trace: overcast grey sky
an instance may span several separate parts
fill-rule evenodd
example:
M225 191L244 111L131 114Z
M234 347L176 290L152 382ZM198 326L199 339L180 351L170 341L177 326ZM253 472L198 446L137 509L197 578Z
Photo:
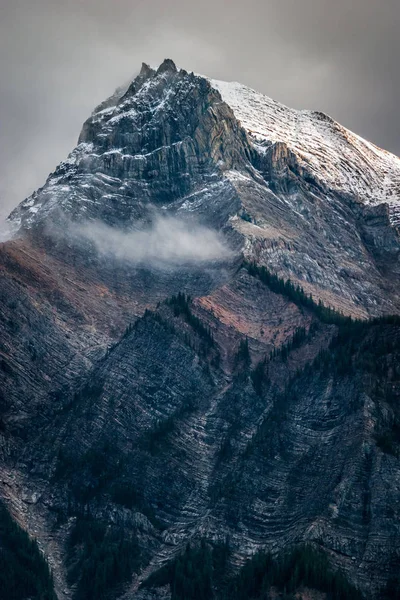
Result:
M82 124L96 104L112 93L116 87L134 76L143 61L156 65L166 57L172 58L179 66L217 78L240 81L290 106L322 110L362 136L400 155L400 120L398 114L398 101L400 90L400 0L186 0L0 0L0 217L44 182L47 176L75 145Z

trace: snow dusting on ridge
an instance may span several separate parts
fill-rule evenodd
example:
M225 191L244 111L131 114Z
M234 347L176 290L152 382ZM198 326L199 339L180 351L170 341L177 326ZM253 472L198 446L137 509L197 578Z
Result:
M332 188L356 196L361 202L373 204L388 202L393 223L400 220L400 158L370 143L343 127L323 113L289 108L239 83L210 80L212 87L220 92L222 98L232 109L237 118L250 135L257 147L264 142L284 142L296 155L301 163L318 179Z
M159 136L160 146L145 146L152 138L152 133L162 128L166 117L174 120L182 102L191 97L191 92L206 81L221 94L222 100L227 103L248 133L250 141L258 152L265 152L271 143L284 142L296 156L300 165L327 189L344 193L364 204L375 204L387 203L392 224L400 227L400 159L370 143L343 127L329 117L319 112L291 109L239 83L218 81L180 71L185 77L178 78L181 94L177 100L176 66L168 73L148 69L137 80L137 88L128 93L128 85L118 90L95 109L85 125L78 145L48 178L44 186L25 200L14 210L9 219L17 230L23 222L26 228L46 218L56 207L85 216L96 203L100 209L104 202L122 207L132 202L126 190L133 188L145 197L149 183L143 175L147 159L183 144L183 139L170 140L169 146L164 144L163 136ZM237 171L225 173L225 178L232 181L239 176Z

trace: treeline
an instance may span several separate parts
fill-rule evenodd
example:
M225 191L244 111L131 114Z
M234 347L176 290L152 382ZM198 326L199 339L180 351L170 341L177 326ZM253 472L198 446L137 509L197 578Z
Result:
M266 358L258 363L251 373L251 378L254 390L260 396L262 395L264 388L269 386L270 380L268 375L266 372L267 362Z
M168 333L176 334L176 330L173 324L169 322L160 315L157 311L153 311L149 309L145 309L145 311L142 317L128 324L125 330L120 339L113 344L108 347L103 360L109 357L111 354L119 345L125 338L129 337L131 333L135 331L143 320L150 319L156 322L162 326Z
M248 341L247 337L244 339L240 340L239 346L236 354L234 360L234 366L236 370L242 372L246 372L250 368L251 364L251 359Z
M338 329L328 348L321 351L313 362L305 366L305 372L319 371L323 374L340 375L349 375L360 369L368 372L373 375L383 375L387 367L383 356L395 352L398 343L393 337L380 335L382 325L400 327L400 315L387 315L363 320L345 316L336 310L325 306L320 300L317 304L311 295L307 295L301 286L295 285L289 280L284 280L273 274L264 266L260 267L253 263L244 263L250 275L257 277L274 292L285 296L299 306L309 309L323 323L336 325ZM299 328L295 333L291 341L280 348L273 350L269 358L280 356L285 361L290 352L304 343L312 329L307 333L303 328ZM252 372L253 383L257 393L261 393L262 386L269 381L264 371L268 360L263 360ZM381 438L380 442L383 447L390 447L392 438L397 437L397 424L391 433ZM392 364L392 370L396 370L396 366ZM358 351L363 347L363 352Z
M209 327L205 326L202 322L191 310L190 306L191 302L191 298L180 291L177 295L173 295L166 303L173 308L174 316L178 316L182 315L186 321L200 338L206 342L209 347L214 346L214 339Z
M279 357L285 362L292 351L301 347L304 343L315 330L315 326L311 326L309 332L303 327L298 327L289 341L280 347L272 350L269 355L269 361ZM261 396L265 388L269 387L270 381L267 371L268 360L265 358L257 364L250 374L254 389L257 394Z
M315 314L321 322L328 324L332 324L347 328L353 328L358 326L386 324L391 325L400 325L400 315L387 315L363 320L359 319L355 319L350 316L346 316L332 307L326 306L320 299L317 303L313 298L312 294L307 294L301 286L295 284L289 279L285 280L272 273L264 266L259 266L255 263L244 262L243 265L251 276L258 278L275 293L283 295L297 305L307 308Z
M283 598L294 600L296 592L303 586L317 590L326 594L326 600L362 600L362 594L351 584L341 572L332 569L325 554L305 545L274 558L269 554L259 552L243 566L239 573L233 577L227 576L227 569L230 553L229 542L213 546L202 541L198 547L187 546L185 552L179 557L152 575L143 585L147 587L159 587L169 584L171 592L171 600L237 600L264 600L270 597L271 588L285 594Z
M301 286L295 284L289 279L285 280L272 273L264 266L259 266L254 263L249 263L245 262L244 266L251 276L258 278L274 292L285 296L295 304L306 308L310 310L323 322L329 324L341 325L353 322L352 317L343 315L342 313L330 307L325 306L322 301L316 302L313 298L311 294L307 294Z
M389 367L393 370L393 376L400 375L400 370L396 366L397 362L392 357L400 354L400 331L394 334L388 331L383 335L382 326L398 326L397 317L384 317L367 321L355 321L339 328L336 334L332 339L327 350L322 350L311 365L306 365L305 370L319 370L325 373L329 372L333 374L346 375L353 374L357 372L366 372L375 377L382 378L387 376Z
M282 555L274 560L271 555L260 552L245 564L237 577L230 582L224 596L224 600L260 600L269 597L268 591L273 587L285 594L285 598L294 600L296 591L303 586L315 589L326 594L326 600L362 600L362 595L354 586L350 584L342 573L333 570L330 566L326 555L306 545L295 549L291 552Z
M67 544L68 572L68 581L70 585L76 585L75 600L105 600L116 596L123 585L129 582L134 571L139 569L141 562L139 546L135 536L126 532L123 528L112 525L106 525L87 516L78 518L69 536Z
M199 546L187 545L185 551L173 561L150 576L144 583L144 587L159 587L170 584L171 600L213 600L215 583L221 579L225 573L230 551L228 542L216 544L211 547L202 540Z
M57 600L54 590L52 577L47 563L37 545L36 541L30 539L27 533L12 519L3 503L0 501L0 598L7 600Z
M282 391L275 390L272 407L258 428L256 433L246 447L246 455L251 454L256 448L260 451L273 454L278 449L273 445L278 443L279 437L276 433L279 426L285 418L289 407L297 402L304 382L310 382L314 378L332 378L336 380L349 377L358 382L361 389L376 401L378 406L382 402L389 404L394 412L391 416L379 419L376 440L377 444L385 453L400 457L400 332L397 327L386 323L386 319L355 322L338 328L327 349L321 350L312 362L308 363L291 377ZM251 373L254 389L260 395L269 386L268 363L265 358ZM357 408L360 395L356 394L352 399L353 409ZM386 330L382 330L381 323L385 324Z
M182 316L191 328L197 335L200 339L201 344L193 344L190 335L185 331L183 338L186 344L201 355L206 356L211 348L215 348L215 342L210 328L205 325L191 310L191 304L192 300L190 296L181 292L165 300L164 304L171 307L175 317ZM146 319L151 319L161 325L168 332L175 335L178 333L175 325L165 318L157 311L146 309L142 318L138 319L127 326L120 340L108 348L104 358L109 356L122 340L129 336L132 332L136 330L141 322ZM212 359L212 363L215 367L219 367L220 357L218 350L216 350Z
M297 327L293 335L290 340L278 348L274 348L270 353L270 360L277 357L281 357L285 363L291 351L299 348L304 343L307 338L307 330L303 327Z

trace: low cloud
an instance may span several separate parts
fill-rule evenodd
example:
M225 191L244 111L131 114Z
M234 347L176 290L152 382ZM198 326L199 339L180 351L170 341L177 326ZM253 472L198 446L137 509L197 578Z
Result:
M13 238L14 231L15 227L14 229L9 222L5 219L0 217L0 243L3 243Z
M127 231L114 228L100 222L92 222L74 227L73 234L91 242L100 254L136 264L149 263L155 266L163 267L176 266L184 264L205 263L226 259L232 254L221 238L215 231L202 225L190 223L174 217L156 217L152 224L140 230Z

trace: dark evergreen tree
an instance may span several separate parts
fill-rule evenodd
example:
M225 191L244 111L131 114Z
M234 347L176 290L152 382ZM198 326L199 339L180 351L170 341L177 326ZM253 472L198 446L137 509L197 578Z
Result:
M111 598L119 587L130 580L134 571L140 567L140 552L136 538L119 527L106 525L89 518L78 518L75 525L70 534L68 542L69 583L76 586L75 600L103 600Z
M251 362L248 340L247 338L241 340L239 346L235 359L235 368L242 372L246 372L250 368Z
M0 502L0 599L5 600L56 600L53 585L53 580L47 563L39 549L35 540L31 540L26 532L19 527L12 519L3 503Z
M167 302L173 309L174 315L177 317L182 315L198 336L210 347L214 346L214 339L212 334L210 328L203 324L203 322L195 315L193 313L191 309L191 298L180 291L176 296L172 296Z

